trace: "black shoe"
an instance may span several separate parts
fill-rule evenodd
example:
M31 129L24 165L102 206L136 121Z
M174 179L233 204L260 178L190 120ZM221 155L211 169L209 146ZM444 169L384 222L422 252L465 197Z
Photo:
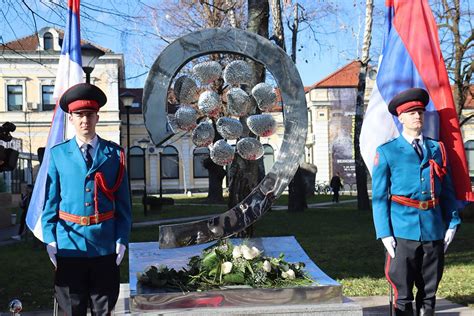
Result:
M395 308L395 316L414 316L413 310L409 310L403 311L399 309Z

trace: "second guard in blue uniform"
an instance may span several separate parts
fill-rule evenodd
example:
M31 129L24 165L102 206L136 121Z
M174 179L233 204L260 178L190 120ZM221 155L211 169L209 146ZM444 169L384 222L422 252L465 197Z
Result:
M402 92L393 98L389 105L389 112L398 117L403 127L402 135L378 147L374 163L372 178L373 217L377 238L381 239L387 251L385 269L385 274L395 293L395 315L414 315L412 304L413 298L413 286L417 286L416 307L416 315L434 315L436 293L444 268L444 253L453 238L460 220L456 207L456 200L445 151L442 143L424 136L422 132L425 107L429 102L429 95L424 89L414 88Z
M93 315L111 315L118 298L120 274L119 267L129 240L131 225L131 203L123 150L116 144L98 137L95 130L99 117L97 113L100 107L106 103L107 97L98 87L84 83L73 86L62 95L60 103L62 109L69 114L69 120L77 132L75 137L53 147L51 151L46 189L47 196L42 217L43 236L49 256L55 268L55 296L61 309L67 315L86 315L89 304Z

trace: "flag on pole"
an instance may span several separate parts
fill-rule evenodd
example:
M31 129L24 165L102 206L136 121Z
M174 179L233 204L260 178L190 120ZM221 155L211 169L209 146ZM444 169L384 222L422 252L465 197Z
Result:
M376 80L363 122L360 139L360 151L368 168L371 173L377 147L391 139L399 136L402 130L402 126L396 117L391 115L388 111L388 104L393 97L404 90L415 87L422 88L428 91L431 100L426 108L423 134L431 138L439 140L444 143L451 169L457 199L463 201L474 201L467 165L463 142L448 76L440 47L436 23L427 0L387 0L386 34L384 40L384 46L379 63L379 68Z
M28 210L26 220L27 225L37 238L43 241L41 222L41 217L45 201L46 186L47 174L49 166L50 157L50 148L63 141L66 136L66 114L59 108L58 101L64 91L68 89L69 87L82 82L84 77L82 67L80 33L80 16L79 14L80 0L68 0L68 12L67 23L64 35L58 69L55 82L55 87L53 96L56 101L56 105L50 129L43 159L35 183L30 204Z

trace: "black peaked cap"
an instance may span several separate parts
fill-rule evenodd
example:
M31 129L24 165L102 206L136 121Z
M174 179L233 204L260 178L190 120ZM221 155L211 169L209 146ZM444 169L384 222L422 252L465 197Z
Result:
M75 101L82 100L93 100L97 102L100 108L107 103L107 98L105 94L101 89L94 85L87 83L80 83L71 87L63 93L60 99L59 103L61 108L64 112L69 113L69 104Z
M388 106L389 112L394 115L398 117L397 108L400 106L408 102L415 101L419 101L423 103L425 107L429 102L429 95L427 91L421 88L411 88L401 92L394 97L393 97Z

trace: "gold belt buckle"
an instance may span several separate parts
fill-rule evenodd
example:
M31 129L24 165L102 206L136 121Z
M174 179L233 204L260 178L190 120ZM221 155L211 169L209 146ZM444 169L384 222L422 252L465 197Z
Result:
M423 210L427 210L429 205L430 204L426 201L420 201L419 204L419 208Z
M88 216L81 216L80 219L80 224L84 226L86 226L90 225L90 217Z
M95 224L98 224L99 222L99 215L97 212L94 216L95 220Z

